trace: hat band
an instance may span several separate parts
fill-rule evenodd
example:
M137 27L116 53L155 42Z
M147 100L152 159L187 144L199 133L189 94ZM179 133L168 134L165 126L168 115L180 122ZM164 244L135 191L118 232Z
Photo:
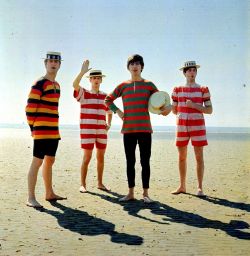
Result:
M92 74L91 72L89 76L102 76L102 73L100 72L92 72Z
M55 55L47 54L47 58L45 59L57 60L61 60L61 56L59 55Z

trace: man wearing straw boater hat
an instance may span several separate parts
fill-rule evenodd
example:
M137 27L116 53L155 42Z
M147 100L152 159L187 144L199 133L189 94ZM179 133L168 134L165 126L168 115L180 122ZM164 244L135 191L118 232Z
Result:
M55 80L56 76L61 64L61 54L58 52L47 52L44 62L46 70L46 74L34 83L29 94L26 109L27 120L34 140L33 153L33 157L28 176L28 199L26 205L35 208L40 208L43 206L36 200L35 193L35 189L39 168L42 166L43 177L45 186L45 199L48 201L53 201L66 199L65 197L61 197L54 193L52 186L52 167L54 163L57 149L60 138L58 123L59 116L58 113L58 105L60 94L60 86Z
M103 75L101 70L92 70L89 67L89 61L85 60L82 65L81 71L80 72L74 81L73 85L74 89L74 96L79 103L81 108L80 115L80 127L81 147L83 150L83 158L81 168L81 181L80 192L83 193L87 192L86 184L86 180L88 168L91 159L94 146L94 144L96 148L97 168L97 177L98 181L97 188L104 191L110 191L110 188L106 187L103 183L104 159L105 152L107 144L107 132L111 125L112 115L112 111L108 110L104 103L104 100L107 94L99 90L102 80L105 75ZM82 78L90 69L91 71L88 77L91 84L91 89L87 90L79 85Z
M142 170L143 201L150 204L152 200L149 196L148 189L149 191L150 169L151 143L151 136L152 130L148 108L149 99L152 94L158 91L157 87L152 82L142 78L141 73L144 67L144 62L142 57L136 54L129 57L127 63L127 68L131 75L131 79L122 83L116 87L114 91L106 97L105 101L107 105L113 112L118 114L123 121L122 132L127 165L127 176L129 189L128 194L120 199L121 202L125 202L130 200L134 200L135 174L135 153L137 142L139 145ZM121 110L112 102L119 97L122 97L124 112ZM171 111L171 107L166 109L165 105L159 112L158 114L166 115Z
M207 145L205 122L203 114L211 114L213 110L208 87L197 84L195 80L197 74L197 70L200 66L194 61L187 61L180 69L186 78L186 85L175 87L172 94L173 106L173 113L177 115L177 121L176 144L179 154L179 165L180 185L172 194L186 193L186 179L187 165L186 161L187 157L187 146L190 139L194 149L197 167L197 177L198 181L197 196L204 196L203 187L202 186L204 171L203 146Z

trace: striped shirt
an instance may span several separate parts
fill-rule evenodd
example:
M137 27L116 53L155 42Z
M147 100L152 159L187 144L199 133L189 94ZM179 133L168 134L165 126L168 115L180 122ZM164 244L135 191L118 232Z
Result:
M186 107L186 100L190 100L194 103L200 105L211 106L210 97L210 93L208 87L195 84L191 86L184 86L174 87L172 95L173 104L177 109L177 145L181 146L185 144L189 137L191 137L193 145L201 146L202 145L207 145L206 136L206 132L204 116L200 111L193 108Z
M80 113L80 128L81 144L83 149L85 144L89 144L93 143L93 139L102 144L106 144L107 139L106 122L106 112L110 110L104 105L104 100L107 94L101 91L94 93L85 89L80 87L79 91L74 90L74 96L79 103L81 108Z
M47 79L42 77L41 79L34 83L29 94L27 104L25 109L26 113L27 121L31 129L33 138L36 139L60 139L58 124L59 118L58 110L58 106L60 94L60 87L57 82L53 82Z
M150 81L145 80L137 81L133 81L129 80L124 82L117 86L111 94L106 97L105 102L108 107L115 113L118 109L116 105L112 102L118 97L122 97L124 111L124 115L123 124L121 132L124 134L129 133L143 132L152 133L152 129L150 120L150 116L148 110L148 105L149 97L154 93L158 91L157 87Z

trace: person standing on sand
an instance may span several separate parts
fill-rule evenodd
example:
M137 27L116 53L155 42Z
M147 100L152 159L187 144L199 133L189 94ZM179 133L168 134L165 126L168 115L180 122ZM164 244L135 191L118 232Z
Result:
M35 208L42 208L43 206L36 200L35 193L35 189L39 168L43 165L42 170L45 188L45 199L48 201L64 200L65 198L54 193L52 186L52 167L55 161L55 157L60 137L58 125L59 118L58 111L58 106L60 94L60 86L55 80L56 76L61 64L61 54L58 52L47 52L44 62L47 74L34 83L29 94L26 109L25 108L28 123L34 140L33 153L33 157L28 176L28 199L26 205Z
M95 144L96 148L97 167L98 183L97 188L104 191L110 191L110 188L106 187L103 183L104 159L107 143L107 132L111 125L112 115L112 111L108 110L104 103L104 100L107 94L99 90L100 86L102 82L102 78L105 77L100 70L94 70L90 71L90 75L88 77L91 84L91 90L87 90L79 85L82 78L91 68L89 68L89 61L85 60L82 65L81 71L74 81L73 83L74 91L74 96L81 105L80 121L80 125L81 147L84 153L81 168L81 185L79 191L83 193L87 192L86 184L86 180L88 168L91 159L94 146Z
M187 61L180 70L181 70L186 78L186 85L175 87L172 94L173 106L172 112L177 115L177 121L176 144L179 154L179 164L180 186L174 191L171 193L176 195L182 193L186 193L186 183L187 161L187 146L190 139L194 148L195 158L196 158L198 186L197 196L205 196L203 190L202 182L203 182L204 169L203 146L207 145L206 131L205 122L203 114L211 114L213 110L208 87L197 84L195 80L197 74L197 70L200 66L194 61Z
M142 170L143 200L145 203L149 203L153 202L148 193L149 188L150 172L151 142L151 136L152 130L148 108L148 102L151 95L159 90L157 88L152 82L142 78L141 73L144 67L144 62L142 57L136 54L129 57L127 61L127 68L131 75L131 79L122 83L116 87L114 91L106 97L105 102L107 106L123 120L122 132L127 165L127 175L129 191L127 195L119 199L120 202L125 202L130 200L134 200L135 174L135 153L137 142L139 145ZM122 97L124 112L119 109L113 102L117 97ZM160 110L162 115L166 115L171 111L171 107L167 108L164 108Z

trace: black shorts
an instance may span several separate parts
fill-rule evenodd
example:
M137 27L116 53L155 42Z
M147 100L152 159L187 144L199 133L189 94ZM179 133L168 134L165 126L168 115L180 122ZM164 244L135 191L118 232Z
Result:
M54 157L56 154L56 153L58 146L59 140L57 139L36 139L38 140L34 140L33 152L33 156L41 159L45 159L44 158L45 155Z

